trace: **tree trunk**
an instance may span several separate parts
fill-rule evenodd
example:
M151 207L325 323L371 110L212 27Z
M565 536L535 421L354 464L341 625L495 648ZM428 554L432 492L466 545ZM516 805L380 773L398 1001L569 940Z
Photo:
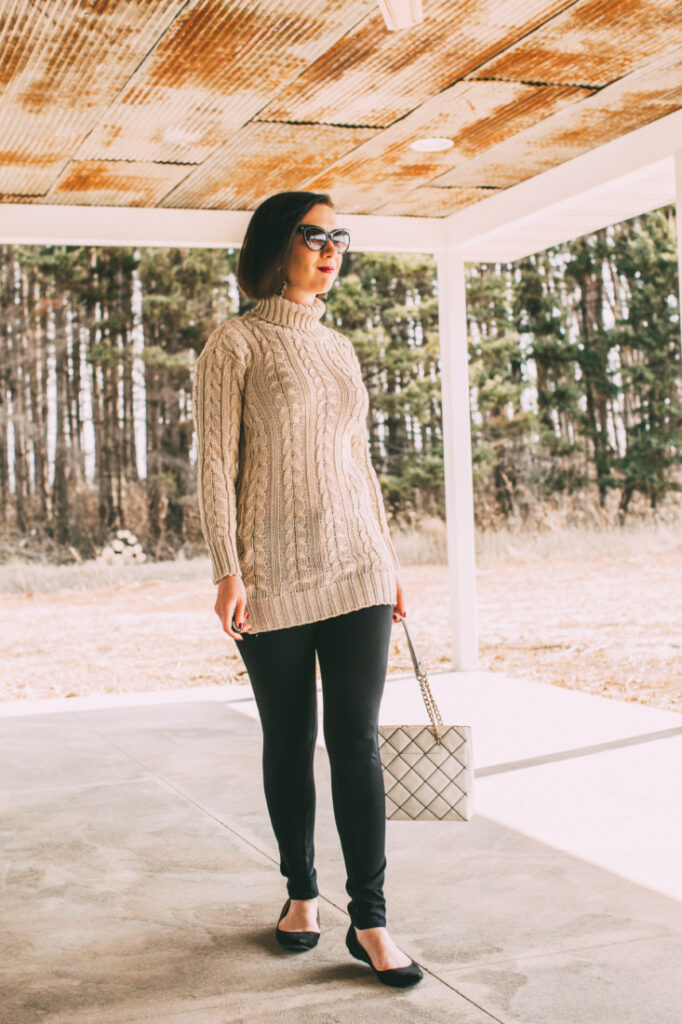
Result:
M15 486L15 508L17 529L24 534L28 530L28 478L26 429L25 385L23 359L23 338L20 307L16 302L17 281L21 281L17 274L17 263L14 247L9 247L6 275L5 290L11 304L7 312L9 365L8 381L11 404L11 419L14 439L13 450L13 462Z
M32 340L31 363L31 405L33 417L33 446L35 490L39 505L39 514L42 522L47 522L51 513L49 494L49 470L47 432L48 410L47 385L47 335L46 326L47 318L46 303L41 294L41 282L36 269L32 267L29 277L28 289L30 297L31 321L30 336Z
M55 468L53 491L53 520L55 531L55 538L59 544L67 544L69 539L69 485L70 481L68 439L67 434L69 419L68 353L67 349L65 296L57 294L54 311L56 382L56 423Z

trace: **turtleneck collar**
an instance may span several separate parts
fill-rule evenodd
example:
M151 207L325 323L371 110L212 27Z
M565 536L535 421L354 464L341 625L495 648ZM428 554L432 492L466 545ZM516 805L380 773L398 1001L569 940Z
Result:
M271 323L301 330L313 330L320 326L320 319L325 309L325 304L316 296L312 305L291 301L278 294L275 294L259 300L251 309L250 312Z

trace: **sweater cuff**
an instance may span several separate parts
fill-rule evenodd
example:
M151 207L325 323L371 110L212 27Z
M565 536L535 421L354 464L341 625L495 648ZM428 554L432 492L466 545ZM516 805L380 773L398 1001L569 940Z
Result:
M219 536L214 536L208 545L212 564L213 574L213 583L217 584L224 576L237 574L241 576L241 572L240 567L232 546L227 539Z

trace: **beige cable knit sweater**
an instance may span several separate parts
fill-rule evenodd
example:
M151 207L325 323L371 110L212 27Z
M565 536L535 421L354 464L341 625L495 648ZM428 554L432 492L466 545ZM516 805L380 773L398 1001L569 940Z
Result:
M253 633L307 623L375 604L395 604L398 561L390 536L379 482L370 460L366 419L370 402L353 345L343 334L320 323L325 304L317 297L311 307L276 295L260 300L243 315L223 323L211 333L197 361L193 391L193 416L198 439L197 489L202 528L211 556L214 582L237 572L243 577Z

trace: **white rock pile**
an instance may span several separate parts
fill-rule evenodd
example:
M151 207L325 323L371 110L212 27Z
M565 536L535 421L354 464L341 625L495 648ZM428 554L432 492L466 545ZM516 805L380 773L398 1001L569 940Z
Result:
M103 546L97 560L107 564L125 564L145 562L147 558L136 536L130 531L126 529L116 530L115 535Z

